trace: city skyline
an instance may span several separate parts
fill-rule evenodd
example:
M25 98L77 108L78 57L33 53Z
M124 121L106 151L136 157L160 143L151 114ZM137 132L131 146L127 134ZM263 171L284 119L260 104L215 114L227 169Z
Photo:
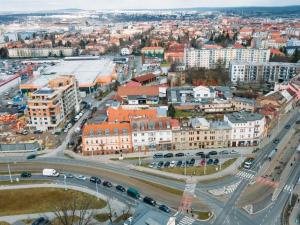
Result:
M81 0L73 0L75 1L65 0L58 1L56 0L52 1L38 0L30 0L26 1L26 5L20 4L23 2L19 0L0 0L1 9L0 11L29 11L50 10L71 8L75 8L88 10L119 9L154 9L177 8L182 8L205 7L234 7L261 6L281 6L296 5L300 4L300 0L293 0L285 1L284 3L273 0L258 1L258 0L241 1L235 0L228 1L220 0L211 0L213 1L205 0L200 2L196 0L190 0L188 3L184 1L180 0L166 0L163 2L156 0L151 1L125 0L121 2L118 0L112 0L108 2L103 0L94 1L90 0L83 1ZM91 8L91 4L93 7Z

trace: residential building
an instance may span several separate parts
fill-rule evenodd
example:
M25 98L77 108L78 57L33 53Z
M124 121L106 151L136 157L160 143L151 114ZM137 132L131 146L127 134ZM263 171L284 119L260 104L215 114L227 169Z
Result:
M98 124L86 124L83 129L82 136L82 153L84 156L93 155L99 155L121 153L125 153L132 152L131 128L129 123L114 123L105 122Z
M233 48L230 47L226 48L205 48L199 49L189 48L185 48L184 55L184 62L186 67L189 68L197 67L198 68L205 68L210 69L215 67L219 63L224 63L226 68L228 68L231 61L235 60L235 61L258 62L268 62L270 57L270 49L241 48Z
M107 112L108 122L130 122L131 120L138 119L154 119L158 117L157 114L157 110L155 109L127 109L122 106L116 108L112 107L107 108Z
M255 113L243 112L235 112L230 114L226 114L224 117L224 121L227 122L232 129L231 134L230 142L231 142L230 146L234 147L241 146L246 146L259 145L259 144L265 133L265 127L266 123L265 118L263 115Z
M52 130L60 127L65 121L69 115L73 112L78 112L80 105L80 100L77 83L74 76L67 75L65 76L61 76L49 81L48 85L33 92L28 98L27 105L28 103L28 109L26 110L26 114L28 122L28 126L35 129L40 130Z
M60 56L66 57L73 56L74 53L74 49L72 48L9 48L8 50L10 59L11 58L28 58L35 57L33 58L40 57L50 57L48 56L62 57Z
M256 101L253 99L244 98L240 97L234 97L231 101L234 111L243 111L254 112L255 110L256 105Z
M141 49L142 57L143 64L144 63L161 62L164 58L164 48L160 47L153 46L151 47L145 47Z
M300 63L292 63L270 62L250 62L232 61L230 64L230 78L233 83L244 82L281 82L288 81L299 73L300 73Z
M193 94L195 101L200 101L204 99L212 99L216 97L216 92L213 88L205 86L196 86L198 87L193 88Z

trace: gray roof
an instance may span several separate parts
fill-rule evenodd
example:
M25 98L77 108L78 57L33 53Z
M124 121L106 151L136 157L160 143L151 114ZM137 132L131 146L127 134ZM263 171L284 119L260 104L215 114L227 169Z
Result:
M235 123L245 123L251 121L261 120L264 116L261 114L256 113L252 113L241 111L243 112L235 112L230 114L226 114L227 117L230 122Z

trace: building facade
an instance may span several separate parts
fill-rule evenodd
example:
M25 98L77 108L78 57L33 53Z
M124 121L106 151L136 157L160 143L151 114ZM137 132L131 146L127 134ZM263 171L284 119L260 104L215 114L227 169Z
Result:
M73 56L74 52L74 49L72 48L12 48L8 49L10 59L11 58L22 58L41 57L50 57L48 56L57 57L62 57Z
M28 123L28 126L37 130L43 130L41 131L52 130L58 128L66 120L67 116L74 112L79 111L80 107L80 100L79 93L76 81L74 76L61 76L57 78L50 81L47 86L37 90L30 95L28 99L28 108L26 111L26 115Z
M232 61L230 64L230 78L233 83L244 82L281 82L288 81L298 74L300 73L300 63L291 63L269 62L262 63L254 62L246 62Z
M216 48L208 49L202 48L204 49L185 48L184 53L184 61L186 68L192 68L194 67L199 68L205 68L210 69L215 67L219 62L224 63L226 68L229 68L230 61L237 60L235 61L258 62L268 62L270 57L270 49L241 48Z

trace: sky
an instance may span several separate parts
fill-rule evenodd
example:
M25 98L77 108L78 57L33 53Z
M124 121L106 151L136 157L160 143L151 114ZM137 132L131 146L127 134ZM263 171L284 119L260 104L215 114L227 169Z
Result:
M243 6L271 6L294 5L300 5L300 0L286 0L282 1L276 0L0 0L0 11L32 11L45 10L62 9L69 8L92 9L98 10L105 9L151 9L156 8L160 9L165 8L179 8L202 7L220 7Z

